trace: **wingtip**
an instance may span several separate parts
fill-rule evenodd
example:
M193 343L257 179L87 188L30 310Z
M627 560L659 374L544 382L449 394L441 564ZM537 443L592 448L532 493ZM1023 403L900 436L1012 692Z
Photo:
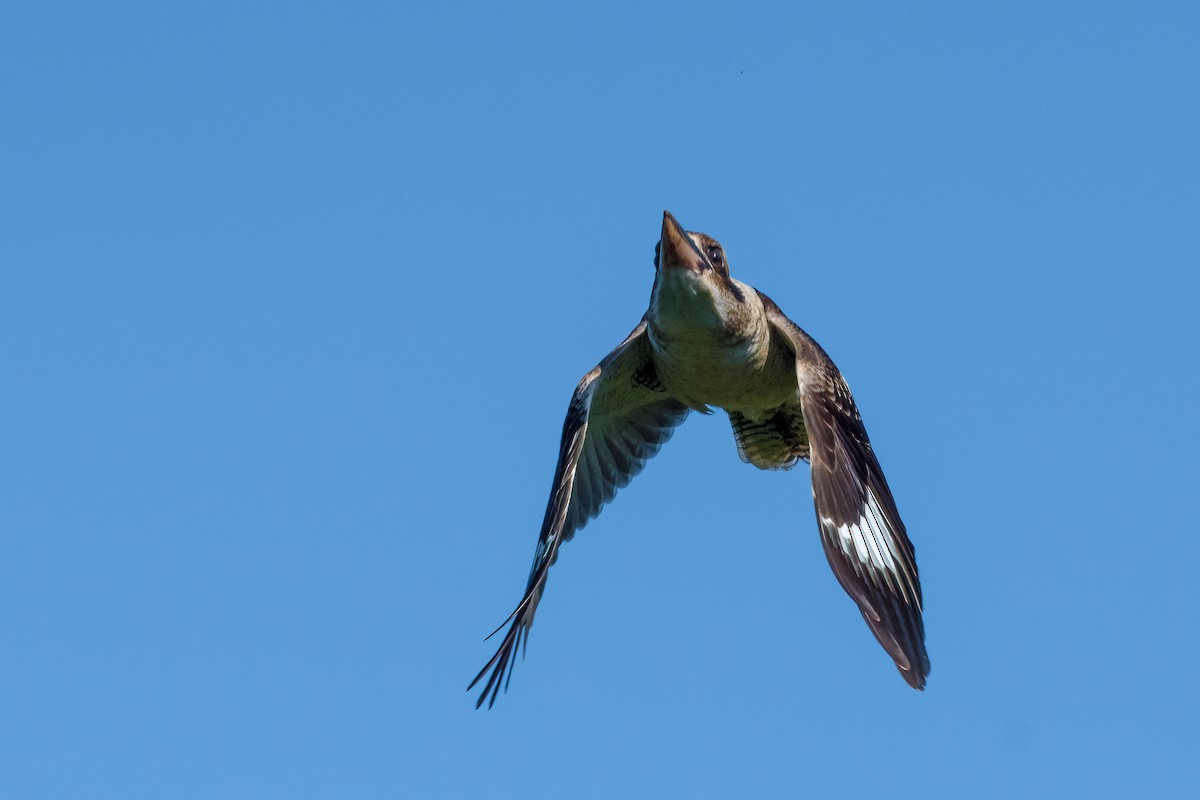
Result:
M910 669L906 669L897 665L897 668L901 675L909 686L918 691L924 691L926 687L926 681L929 670L927 664L923 671L919 672Z

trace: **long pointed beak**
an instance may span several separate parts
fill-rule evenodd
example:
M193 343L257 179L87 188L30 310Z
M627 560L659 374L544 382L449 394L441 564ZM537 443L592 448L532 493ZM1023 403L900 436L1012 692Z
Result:
M664 211L663 227L660 242L660 265L664 268L683 268L700 274L710 267L707 260L683 228L669 211Z

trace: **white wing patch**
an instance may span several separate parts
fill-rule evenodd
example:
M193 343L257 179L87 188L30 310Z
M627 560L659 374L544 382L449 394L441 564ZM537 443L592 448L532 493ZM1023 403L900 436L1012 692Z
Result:
M897 566L899 557L895 535L886 523L886 518L873 491L868 488L867 497L856 523L837 526L832 518L825 516L820 517L823 527L836 534L841 551L849 560L857 574L882 588L886 585L896 591L909 603L914 603L915 595L907 580L900 578L905 572Z

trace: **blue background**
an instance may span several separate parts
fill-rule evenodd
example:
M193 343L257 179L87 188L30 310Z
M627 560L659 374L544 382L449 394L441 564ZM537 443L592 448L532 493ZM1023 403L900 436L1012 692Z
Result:
M1196 271L1200 261L1200 7L1190 3L822 4L68 4L7 3L0 26L0 430L0 794L6 797L1167 797L1197 792L1197 370ZM734 275L764 290L829 350L851 383L919 554L932 670L926 693L908 690L828 571L815 529L806 468L764 474L738 462L726 420L695 416L613 505L563 550L511 689L488 714L463 689L494 648L481 640L519 600L546 500L563 416L574 383L635 325L648 299L662 209L725 243Z

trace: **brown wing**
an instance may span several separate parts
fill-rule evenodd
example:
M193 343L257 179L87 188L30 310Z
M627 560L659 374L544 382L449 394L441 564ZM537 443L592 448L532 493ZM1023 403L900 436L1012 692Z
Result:
M600 512L601 508L638 473L671 435L690 409L665 394L655 376L644 321L608 356L579 382L571 400L564 424L559 456L550 496L523 599L503 625L511 623L497 651L469 685L468 691L490 673L475 707L479 708L487 698L490 709L502 687L510 680L515 650L527 637L551 565L555 563L560 545Z
M903 677L914 688L923 689L930 666L924 643L921 591L914 550L849 389L839 370L820 346L781 312L774 302L760 293L775 329L787 337L796 353L801 404L810 447L814 503L824 550L837 579L856 604L876 638L894 660Z

